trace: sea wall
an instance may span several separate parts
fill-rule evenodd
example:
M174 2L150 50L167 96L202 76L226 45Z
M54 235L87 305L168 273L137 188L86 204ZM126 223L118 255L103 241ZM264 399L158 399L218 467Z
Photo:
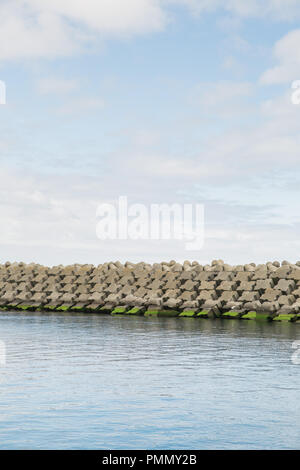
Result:
M0 266L0 310L81 311L119 315L174 316L184 317L246 319L260 319L270 321L286 321L297 322L300 318L300 262L293 264L286 261L256 265L252 263L244 265L231 266L220 260L215 260L209 265L202 265L197 262L184 261L183 265L174 261L151 264L141 262L136 264L130 263L111 262L96 266L90 265L76 265L47 267L37 264L13 263L7 262Z

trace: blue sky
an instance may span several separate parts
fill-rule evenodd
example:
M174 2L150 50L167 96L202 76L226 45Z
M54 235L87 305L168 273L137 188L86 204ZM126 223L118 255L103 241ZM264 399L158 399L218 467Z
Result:
M0 77L7 85L7 104L0 106L0 169L1 261L12 260L51 264L81 262L100 263L107 260L155 261L173 259L195 259L204 263L219 257L233 264L281 259L298 260L300 227L299 206L300 106L291 103L292 81L300 79L300 2L296 0L223 0L22 0L3 0L0 6ZM200 252L186 252L183 243L176 241L99 241L96 236L96 208L99 203L116 201L120 195L126 195L130 203L201 203L205 205L205 244Z

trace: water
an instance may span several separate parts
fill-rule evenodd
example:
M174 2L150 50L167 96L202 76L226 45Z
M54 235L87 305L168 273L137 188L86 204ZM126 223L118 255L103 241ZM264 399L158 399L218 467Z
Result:
M6 365L0 366L0 449L238 449L299 449L300 411L300 366L292 362L292 342L300 338L300 325L229 320L167 319L136 317L117 317L81 314L62 314L14 313L0 313L0 340L6 344Z

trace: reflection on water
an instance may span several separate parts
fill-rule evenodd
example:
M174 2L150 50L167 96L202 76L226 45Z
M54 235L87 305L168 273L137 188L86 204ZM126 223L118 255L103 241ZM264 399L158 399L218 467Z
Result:
M0 340L6 344L6 366L0 366L0 449L29 449L63 448L80 449L106 448L115 449L158 449L299 448L299 411L300 366L292 363L292 342L300 338L300 325L287 323L269 323L248 321L177 318L112 317L108 315L16 313L0 313Z

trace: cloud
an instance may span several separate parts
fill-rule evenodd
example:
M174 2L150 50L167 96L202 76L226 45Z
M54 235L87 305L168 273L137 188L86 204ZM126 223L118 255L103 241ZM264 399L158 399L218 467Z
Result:
M32 59L45 57L50 58L67 56L81 51L91 43L96 43L105 37L138 34L162 30L167 22L167 16L157 0L89 0L3 0L0 6L0 60Z
M72 114L72 115L95 111L100 110L98 109L103 109L105 105L104 101L100 98L93 98L85 97L83 98L75 98L67 102L63 105L59 107L58 112L65 115Z
M63 94L71 92L77 89L79 85L78 80L74 79L69 79L50 77L46 77L48 78L43 78L38 80L37 84L37 88L40 94Z
M295 30L291 31L278 41L276 43L273 50L274 59L279 63L276 66L264 72L260 79L261 83L266 84L277 84L290 82L300 77L300 52L299 48L300 38L300 28Z
M255 86L249 82L227 81L220 81L212 83L199 83L191 93L191 102L195 105L207 115L210 114L218 115L220 117L231 116L241 112L242 108L246 113L246 99L253 95Z
M242 204L227 200L204 198L206 217L204 249L196 252L185 251L185 244L180 241L115 240L99 241L96 236L96 208L99 202L117 202L115 197L108 198L111 181L94 177L86 178L70 174L63 177L58 173L50 175L23 172L1 168L0 213L2 224L0 239L2 250L1 263L8 259L29 262L34 261L50 265L63 263L88 262L96 264L106 261L119 259L123 262L127 260L156 262L165 259L196 259L204 264L217 256L230 263L237 263L253 261L259 262L277 258L294 260L295 254L299 249L300 224L295 220L290 224L274 223L268 220L272 214L279 213L274 200L272 206ZM141 199L129 198L129 203L146 202ZM165 194L169 191L166 187Z
M185 0L47 0L2 0L0 7L0 60L11 60L64 57L83 52L91 46L98 47L103 40L116 37L120 38L134 35L151 33L165 30L168 24L176 18L176 14L171 7L180 5L196 15L221 11L238 18L261 17L282 20L294 20L300 18L300 6L298 0L266 0L262 2L254 0Z
M300 18L300 6L298 0L264 0L263 2L258 0L176 0L166 0L172 3L182 4L190 8L193 13L197 15L207 12L215 12L213 11L221 10L237 16L241 18L270 17L275 20L288 21L293 21L298 18Z
M35 10L40 10L50 12L61 17L65 17L78 23L84 25L92 30L98 31L104 34L135 34L161 30L165 26L166 20L165 14L161 8L158 0L87 0L81 1L65 0L31 0L27 0L24 2Z
M0 60L12 59L13 60L38 58L46 56L52 58L64 56L72 54L78 49L71 26L67 25L62 18L47 11L33 11L22 2L15 0L10 0L10 2L5 1L1 3L0 10Z

